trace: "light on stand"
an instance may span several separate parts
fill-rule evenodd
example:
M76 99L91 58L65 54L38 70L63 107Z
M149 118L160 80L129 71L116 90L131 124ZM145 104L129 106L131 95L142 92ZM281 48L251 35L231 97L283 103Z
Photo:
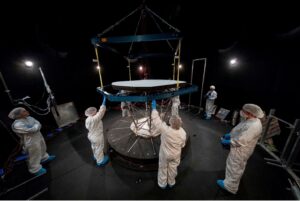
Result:
M57 115L59 118L59 113L57 108L57 104L56 103L55 98L51 90L49 85L48 84L43 72L41 67L39 67L39 70L43 80L45 88L46 88L46 90L50 97L50 99ZM27 60L24 62L27 67L33 67L34 65L34 63L32 61L28 60Z

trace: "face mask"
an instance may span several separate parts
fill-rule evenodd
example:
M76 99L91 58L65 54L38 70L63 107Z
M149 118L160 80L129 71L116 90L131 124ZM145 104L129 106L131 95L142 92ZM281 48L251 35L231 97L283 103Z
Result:
M245 113L241 110L240 113L240 121L245 121L247 117Z

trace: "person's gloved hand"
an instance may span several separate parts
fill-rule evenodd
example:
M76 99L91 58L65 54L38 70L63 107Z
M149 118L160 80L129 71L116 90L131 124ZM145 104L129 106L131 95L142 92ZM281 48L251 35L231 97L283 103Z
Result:
M26 128L30 128L29 129L33 127L35 125L26 125Z
M222 138L222 139L229 140L231 139L231 137L230 133L225 134Z
M105 106L106 104L106 96L103 96L102 105Z
M221 142L222 145L230 145L231 141L231 140L222 139Z
M152 100L152 108L153 110L156 109L156 100Z

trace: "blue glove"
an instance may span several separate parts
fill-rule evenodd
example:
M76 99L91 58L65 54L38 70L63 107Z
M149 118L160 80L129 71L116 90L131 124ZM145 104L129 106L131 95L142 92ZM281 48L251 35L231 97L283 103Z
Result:
M228 140L232 139L231 138L231 137L230 133L228 133L224 135L223 138L223 139Z
M152 108L153 110L156 109L156 100L152 100Z
M35 125L26 125L26 128L31 128Z
M228 140L222 139L221 142L222 145L230 145L231 141L232 140Z
M102 105L105 106L106 104L106 96L103 96Z

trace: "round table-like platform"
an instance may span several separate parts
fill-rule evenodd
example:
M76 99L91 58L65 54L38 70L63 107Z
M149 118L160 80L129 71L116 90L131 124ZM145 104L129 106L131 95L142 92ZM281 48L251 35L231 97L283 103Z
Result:
M111 125L109 131L108 129L107 136L108 142L113 149L124 156L136 159L157 159L159 151L160 143L160 135L152 138L145 138L137 135L129 128L132 122L132 118L126 117L127 118L122 118L118 121Z
M114 159L123 166L131 169L147 171L150 170L157 170L158 166L158 162L160 143L160 135L155 137L148 138L144 138L135 134L130 128L132 121L132 117L120 117L114 124L110 125L106 132L107 136L107 139L111 149L111 154ZM183 150L182 153L183 158L186 152ZM184 149L188 148L188 142ZM189 139L189 136L186 137Z

